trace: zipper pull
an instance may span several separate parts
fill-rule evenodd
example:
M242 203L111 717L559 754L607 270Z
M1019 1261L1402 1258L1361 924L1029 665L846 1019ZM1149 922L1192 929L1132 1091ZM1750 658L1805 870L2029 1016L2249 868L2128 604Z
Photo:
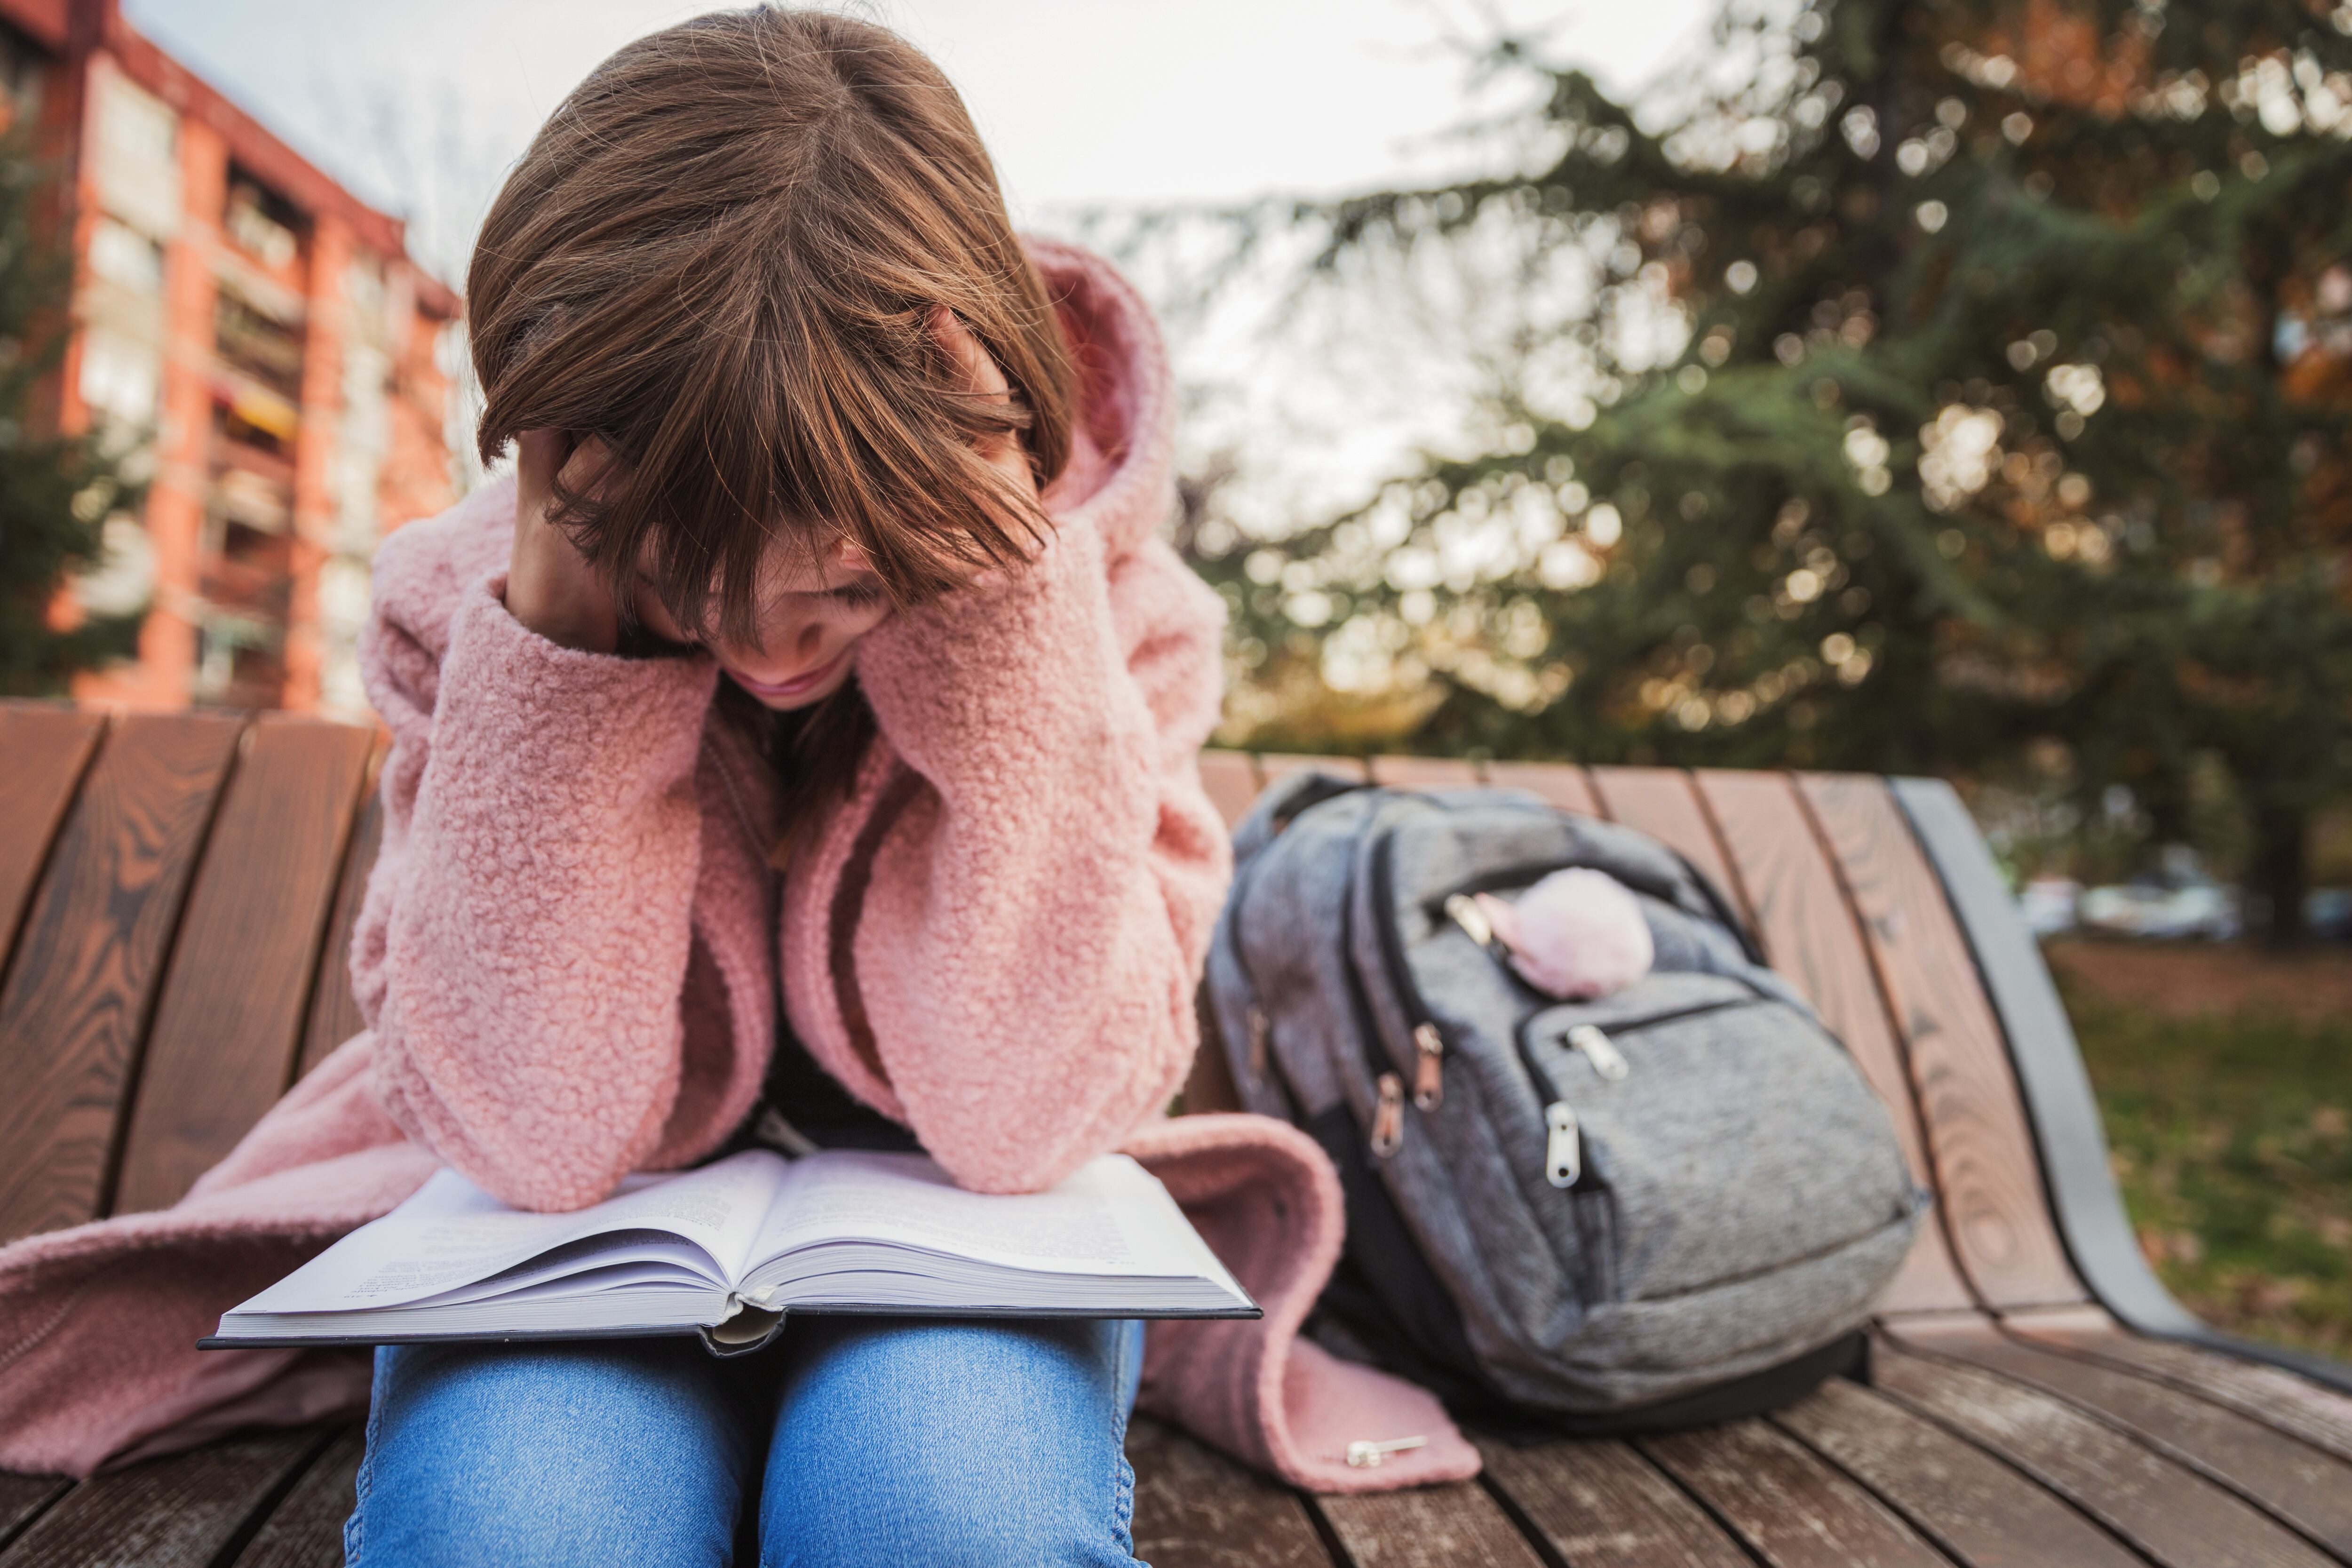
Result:
M1377 1468L1390 1456L1423 1447L1428 1440L1423 1434L1382 1441L1359 1440L1349 1442L1345 1452L1347 1464L1354 1468Z
M1566 1100L1555 1100L1545 1108L1547 1128L1546 1178L1553 1187L1564 1189L1574 1186L1583 1172L1579 1124L1573 1109Z
M1413 1094L1415 1106L1425 1112L1442 1105L1444 1096L1442 1074L1444 1041L1433 1023L1424 1022L1414 1026L1412 1036L1418 1053Z
M1263 1007L1253 1005L1247 1009L1246 1023L1248 1037L1248 1061L1254 1079L1263 1079L1267 1069L1270 1026Z
M1567 1032L1566 1040L1570 1047L1584 1055L1599 1076L1610 1081L1622 1080L1628 1075L1629 1064L1621 1051L1604 1031L1595 1025L1581 1024L1573 1026Z
M1401 1077L1393 1071L1381 1074L1377 1081L1378 1100L1370 1144L1371 1153L1377 1158L1388 1158L1401 1146L1403 1130L1403 1088Z
M1495 940L1494 930L1485 912L1471 896L1456 893L1444 900L1444 911L1482 948L1492 950Z

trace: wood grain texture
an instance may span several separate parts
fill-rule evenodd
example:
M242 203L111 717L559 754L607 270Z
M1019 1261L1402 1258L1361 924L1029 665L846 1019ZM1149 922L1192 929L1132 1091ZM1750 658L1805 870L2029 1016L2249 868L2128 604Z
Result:
M356 1506L355 1479L364 1451L364 1429L354 1426L335 1437L313 1462L235 1561L235 1568L340 1568L344 1562L342 1527Z
M306 1074L366 1026L354 994L350 963L352 936L364 899L367 881L381 847L383 818L380 795L371 788L362 804L351 834L338 883L333 910L320 951L297 1075Z
M2143 1561L2058 1498L1971 1444L1856 1384L1833 1377L1806 1398L1770 1419L1864 1484L1949 1555L1978 1568L2141 1568Z
M1906 1162L1920 1184L1933 1185L1917 1104L1888 1010L1853 911L1788 775L1778 773L1706 770L1694 781L1752 903L1755 930L1771 964L1798 985L1848 1049L1889 1111ZM1922 1224L1910 1255L1883 1304L1889 1310L1960 1309L1975 1304L1952 1258L1939 1207Z
M1594 767L1590 775L1605 814L1612 820L1643 831L1674 847L1711 880L1752 930L1755 913L1738 874L1724 853L1694 789L1691 775L1678 768Z
M1313 1498L1309 1505L1318 1510L1356 1568L1545 1568L1541 1559L1494 1498L1474 1481L1391 1492Z
M1831 852L1861 924L1882 987L1891 1002L1917 1102L1944 1221L1961 1268L1980 1300L2003 1308L2086 1300L2058 1238L2008 1051L1967 946L1937 880L1883 781L1866 776L1805 774L1799 788Z
M0 703L0 972L4 972L27 905L58 829L106 725L103 716L55 706L27 703Z
M1223 818L1229 830L1236 826L1248 810L1258 791L1257 775L1247 754L1233 752L1203 751L1197 759L1203 788Z
M1386 755L1368 759L1368 769L1375 782L1384 785L1404 788L1453 788L1471 786L1482 783L1482 772L1476 763L1465 759Z
M11 1090L0 1103L0 1242L89 1220L100 1213L117 1146L121 1098L131 1080L187 882L244 721L240 717L191 715L128 717L119 721L83 781L34 898L0 1000L0 1075Z
M2152 1377L2219 1404L2294 1436L2341 1458L2352 1460L2352 1398L2277 1367L2239 1360L2220 1352L2130 1332L2094 1308L2011 1315L2002 1325L2014 1334Z
M1496 763L1486 766L1486 782L1491 785L1526 790L1562 809L1596 816L1603 815L1601 805L1583 769L1574 764L1560 763Z
M2223 1485L2341 1556L2352 1559L2352 1464L2252 1418L2147 1378L1999 1334L1970 1333L1961 1336L1926 1335L1917 1342L2058 1397Z
M1789 1436L1759 1418L1708 1428L1639 1439L1636 1444L1733 1528L1774 1568L1938 1568L1951 1561L1868 1492Z
M1129 1427L1126 1452L1137 1474L1133 1525L1135 1556L1157 1568L1328 1568L1332 1561L1297 1495L1213 1453L1179 1431L1140 1416Z
M1553 1442L1525 1447L1485 1440L1486 1479L1544 1541L1558 1558L1579 1568L1748 1568L1751 1561L1738 1544L1656 1467L1622 1441Z
M0 1558L0 1568L89 1568L96 1564L137 1564L139 1568L209 1568L290 1477L319 1450L322 1438L313 1430L236 1438L109 1472L81 1483L47 1512Z
M1914 1353L1882 1337L1874 1359L1874 1384L1880 1391L1967 1436L2059 1493L2165 1568L2316 1568L2331 1559L2221 1487L2055 1398L1979 1368Z
M289 1085L295 1073L309 995L373 735L370 729L267 713L253 723L223 797L180 924L127 1128L113 1211L134 1212L167 1208L229 1150Z
M39 1476L0 1472L0 1548L5 1548L37 1517L73 1485L69 1479L58 1476Z

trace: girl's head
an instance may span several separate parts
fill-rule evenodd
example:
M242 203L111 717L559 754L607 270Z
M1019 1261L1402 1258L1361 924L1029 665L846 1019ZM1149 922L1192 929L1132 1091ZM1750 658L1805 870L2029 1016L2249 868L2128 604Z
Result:
M1013 483L978 448L1016 437L1040 489L1060 471L1070 451L1074 373L1050 299L1012 229L990 161L956 91L928 59L888 30L834 15L764 7L702 16L628 45L579 86L544 126L491 206L467 274L469 331L486 404L478 437L487 461L527 431L558 431L595 461L573 460L557 487L558 518L628 616L665 637L705 644L772 708L799 707L841 684L855 639L889 613L1025 557L1045 526L1028 487ZM974 342L1008 383L1010 397L981 397L953 348Z

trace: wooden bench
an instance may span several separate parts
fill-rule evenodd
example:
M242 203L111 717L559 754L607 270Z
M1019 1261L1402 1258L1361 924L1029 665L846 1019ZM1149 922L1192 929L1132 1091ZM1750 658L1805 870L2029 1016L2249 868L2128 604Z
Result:
M1158 1565L1672 1565L2317 1564L2352 1562L2352 1370L2225 1342L2175 1307L2140 1261L2108 1176L2094 1105L2063 1010L1957 798L1941 784L1863 777L1489 764L1382 757L1368 766L1385 784L1507 783L1651 831L1710 871L1750 918L1771 958L1808 991L1892 1108L1908 1154L1940 1202L1879 1319L1871 1385L1840 1381L1774 1416L1653 1439L1490 1447L1486 1476L1461 1487L1346 1500L1297 1496L1150 1422L1133 1431L1138 1553ZM173 1201L298 1076L359 1026L342 955L376 837L374 731L276 714L102 717L40 704L0 710L0 1239ZM337 1562L362 1440L350 1426L249 1435L76 1483L0 1474L0 1568L106 1563L286 1568ZM1230 819L1274 776L1328 760L1211 753L1203 772ZM1205 1062L1187 1101L1218 1104L1231 1090Z

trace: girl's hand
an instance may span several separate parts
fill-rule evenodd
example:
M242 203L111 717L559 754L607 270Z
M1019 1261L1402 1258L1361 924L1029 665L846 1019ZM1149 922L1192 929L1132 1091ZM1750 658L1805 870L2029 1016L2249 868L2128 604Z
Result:
M609 460L604 447L593 438L575 443L568 432L545 429L523 432L519 437L517 510L506 595L507 609L527 628L562 646L589 652L612 654L617 644L618 616L612 594L561 529L549 521L557 478L572 491L593 491Z
M933 338L963 372L966 390L987 401L1009 401L1011 395L1009 382L977 339L952 311L942 306L933 309L929 325ZM1038 493L1034 474L1018 433L1008 431L977 444L981 455L1013 485L1013 493L1033 509L1037 502Z

